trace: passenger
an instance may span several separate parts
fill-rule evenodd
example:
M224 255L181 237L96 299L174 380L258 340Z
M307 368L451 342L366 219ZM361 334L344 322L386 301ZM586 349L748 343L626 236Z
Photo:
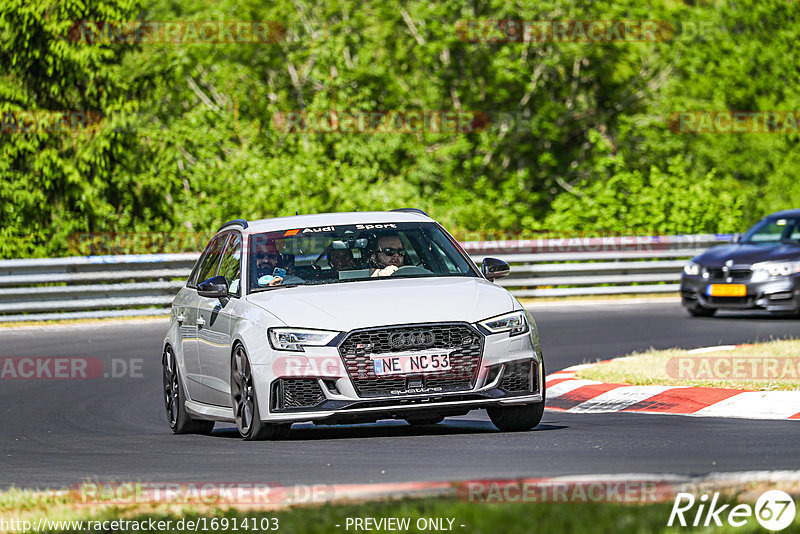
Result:
M257 243L255 269L256 280L259 286L276 286L284 283L291 284L304 283L304 280L298 277L290 275L283 277L274 275L275 268L279 266L283 258L274 240L268 240Z
M331 268L338 273L342 271L352 270L357 268L355 259L350 249L331 249L327 252L327 261Z
M405 258L406 252L403 247L402 242L398 234L384 234L378 238L376 247L370 258L370 263L372 267L370 274L371 277L377 277L390 276L396 272L399 268L405 264Z

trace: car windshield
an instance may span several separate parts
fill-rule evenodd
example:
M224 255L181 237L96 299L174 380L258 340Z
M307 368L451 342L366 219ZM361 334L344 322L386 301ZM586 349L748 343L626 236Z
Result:
M250 291L257 291L297 285L317 285L392 278L459 276L479 276L473 265L446 233L435 223L374 223L298 228L251 235L250 241Z
M742 242L750 244L767 244L796 243L800 243L800 218L792 217L786 217L782 218L775 218L763 220L750 229L743 237Z

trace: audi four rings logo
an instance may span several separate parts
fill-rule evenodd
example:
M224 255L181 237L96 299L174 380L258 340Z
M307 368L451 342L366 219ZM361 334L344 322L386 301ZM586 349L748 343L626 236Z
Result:
M419 332L396 333L389 335L389 341L390 345L395 348L408 347L431 347L435 342L435 337L433 333L418 331Z

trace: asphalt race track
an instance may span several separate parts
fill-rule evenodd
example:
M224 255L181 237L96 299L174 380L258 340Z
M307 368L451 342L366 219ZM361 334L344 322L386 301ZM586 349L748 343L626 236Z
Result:
M386 421L378 424L337 427L295 426L286 442L244 442L230 425L218 425L213 436L174 436L167 427L161 396L160 346L167 323L147 322L0 330L0 357L92 357L104 360L108 371L110 359L143 360L141 372L119 378L98 378L91 380L0 380L0 487L65 487L85 481L252 482L290 484L383 482L614 473L673 473L695 475L721 471L796 469L800 464L800 421L762 421L633 414L569 414L546 411L542 424L534 431L514 434L497 432L482 411L433 426L413 429L403 422ZM723 314L715 318L690 319L677 303L537 305L533 309L539 325L549 373L576 363L615 356L646 348L691 347L747 342L800 335L800 319L754 314Z

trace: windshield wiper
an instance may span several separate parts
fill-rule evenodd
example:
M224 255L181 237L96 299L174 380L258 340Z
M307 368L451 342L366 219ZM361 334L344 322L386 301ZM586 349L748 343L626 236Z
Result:
M281 284L273 286L268 286L251 290L251 293L272 290L280 288L296 287L302 285L308 285L306 284L301 284L295 283L293 284Z

